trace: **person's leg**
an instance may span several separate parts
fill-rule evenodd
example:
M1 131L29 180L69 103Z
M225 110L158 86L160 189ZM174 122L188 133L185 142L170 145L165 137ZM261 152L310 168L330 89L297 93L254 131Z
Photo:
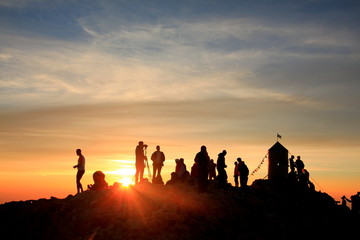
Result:
M162 166L159 166L158 169L158 173L157 177L161 177L161 174Z
M239 185L238 176L234 176L235 186L238 187Z
M144 181L143 180L144 171L144 167L141 167L140 172L140 182Z
M156 165L153 165L153 175L152 180L153 182L156 176L156 169L157 169Z
M77 192L78 193L83 192L83 188L82 185L80 181L84 173L84 171L78 171L76 176Z
M135 183L136 185L139 181L139 176L140 172L138 167L136 167L135 179Z

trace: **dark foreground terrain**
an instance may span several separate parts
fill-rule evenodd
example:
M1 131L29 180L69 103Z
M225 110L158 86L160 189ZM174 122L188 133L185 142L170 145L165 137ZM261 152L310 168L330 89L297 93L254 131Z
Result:
M341 239L358 236L359 216L351 212L348 208L336 205L335 201L325 193L301 189L282 183L275 183L264 180L258 180L247 190L230 187L226 190L220 190L210 184L208 193L198 193L191 185L162 185L142 184L128 188L115 188L99 191L89 191L62 199L51 198L8 203L0 205L0 225L1 239L137 239L197 239L201 240L212 239Z

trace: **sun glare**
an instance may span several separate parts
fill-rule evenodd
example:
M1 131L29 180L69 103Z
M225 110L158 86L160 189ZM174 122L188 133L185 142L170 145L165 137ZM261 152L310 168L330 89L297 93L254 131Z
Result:
M126 168L121 168L114 171L106 172L111 176L109 176L112 180L116 182L121 183L121 185L125 187L129 187L129 185L131 185L134 179L135 169L133 168L128 168L124 167Z
M132 179L129 177L124 177L120 179L120 184L121 182L122 186L126 187L130 187L128 186L132 183Z

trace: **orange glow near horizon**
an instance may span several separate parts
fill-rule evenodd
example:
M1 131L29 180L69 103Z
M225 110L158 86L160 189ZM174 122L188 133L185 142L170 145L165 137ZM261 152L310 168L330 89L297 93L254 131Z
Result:
M121 185L125 187L130 187L128 186L134 183L134 181L135 169L133 168L124 167L114 171L109 171L104 173L107 175L109 175L109 179L111 180L115 180L112 182L117 182L121 183Z
M266 9L266 14L259 14L261 3L236 1L213 1L204 8L201 3L165 4L160 1L104 1L100 4L84 4L80 1L57 1L54 5L43 1L0 1L1 16L0 88L0 204L5 202L54 197L63 198L77 193L76 183L77 163L76 149L81 149L86 160L85 173L81 180L84 191L93 182L93 172L102 171L108 184L119 183L124 187L134 183L136 146L140 140L148 145L149 169L145 168L144 175L151 182L153 167L150 157L158 144L166 156L161 173L165 185L175 168L175 159L183 158L189 172L202 145L206 146L210 157L216 162L220 152L227 150L226 159L228 182L234 185L234 162L240 156L251 172L256 169L256 173L249 177L248 185L268 175L268 160L258 167L270 147L278 140L294 156L300 155L318 191L326 192L338 201L345 194L348 198L360 191L360 113L359 48L358 16L358 0L339 8L338 4L328 4L321 11L321 22L319 18L318 5L297 3L281 4Z
M77 170L71 167L76 164L77 157L72 149L63 154L52 154L45 151L32 155L27 152L20 152L9 159L9 163L2 165L0 177L0 203L15 201L54 197L63 198L76 193L75 175ZM360 180L355 168L351 171L333 168L332 166L337 163L335 157L327 156L326 161L322 161L321 151L315 155L313 149L292 149L297 144L283 143L291 153L300 152L310 173L310 178L315 180L316 191L326 192L336 200L340 200L341 196L345 195L349 197L358 191ZM87 184L93 184L92 174L99 169L106 174L105 179L111 187L116 181L124 187L134 184L135 166L133 153L135 146L128 144L122 144L122 148L129 150L121 154L112 151L115 147L109 144L106 148L102 148L101 152L93 146L81 146L86 160L86 171L81 181L85 191ZM225 148L228 152L226 158L228 182L234 185L233 172L233 164L236 157L241 156L248 166L250 173L259 165L271 144L265 145L237 145L229 143L225 143L221 146L209 143L207 145L210 157L216 161L218 152ZM170 179L170 175L175 169L174 159L183 157L188 171L191 171L194 156L201 145L189 140L189 145L171 146L160 144L166 156L166 160L162 172L164 184ZM268 163L266 158L259 171L249 177L249 186L254 180L264 178L267 174ZM155 150L156 143L149 143L148 156ZM17 163L20 159L26 159L30 164ZM149 178L147 169L145 169L144 177ZM152 164L149 160L150 171L152 174ZM163 140L161 141L174 143L177 141ZM16 171L13 170L14 163L16 163Z

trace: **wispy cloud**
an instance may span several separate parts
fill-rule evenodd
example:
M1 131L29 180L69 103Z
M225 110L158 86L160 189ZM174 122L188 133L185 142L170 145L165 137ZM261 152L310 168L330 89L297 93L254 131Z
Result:
M313 27L308 29L303 27L297 28L293 26L279 28L240 18L241 19L222 19L211 22L187 22L173 21L168 24L146 24L122 26L97 32L84 20L79 20L81 26L90 36L86 41L72 43L35 38L31 39L10 36L6 39L16 41L6 48L2 54L4 63L11 61L12 68L5 69L1 84L6 95L6 89L15 89L21 96L21 89L28 92L29 88L46 98L51 94L65 95L69 101L80 100L86 97L88 101L108 100L161 100L192 99L219 97L262 97L301 103L308 102L314 104L315 100L309 100L314 96L295 91L294 87L302 89L313 89L312 83L307 87L303 83L308 83L307 70L314 70L311 74L319 76L316 80L316 86L329 85L329 78L322 71L320 76L310 64L305 65L299 59L305 58L309 62L309 56L313 56L311 61L323 62L324 67L328 66L327 61L334 56L334 52L324 58L323 52L307 54L317 45L339 48L357 49L353 41L344 42L336 39L337 31L326 37L323 31L314 31ZM301 75L293 71L295 67L304 71ZM14 84L11 78L16 73L18 81ZM339 56L346 54L340 51ZM358 72L354 68L353 75ZM269 68L276 69L275 73ZM302 48L303 53L298 52ZM293 75L296 81L292 81Z

